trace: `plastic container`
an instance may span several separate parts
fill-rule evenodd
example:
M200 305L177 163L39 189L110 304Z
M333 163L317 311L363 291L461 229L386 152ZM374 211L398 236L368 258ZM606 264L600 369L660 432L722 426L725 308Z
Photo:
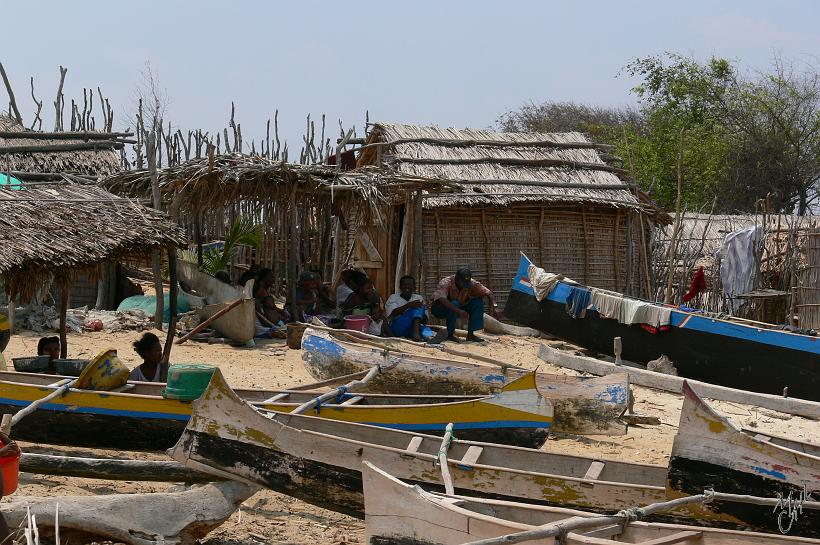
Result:
M18 487L19 471L19 465L21 454L19 447L0 457L0 472L2 475L2 494L4 497L10 495L16 491ZM4 447L7 443L0 439L0 447Z
M358 331L366 333L369 328L370 320L369 316L363 316L351 315L345 317L344 321L346 330L347 329Z
M163 392L163 398L190 401L199 398L207 387L216 369L216 366L201 364L174 364L169 367L166 387Z
M55 359L53 363L54 363L55 370L58 375L78 377L81 375L85 367L89 365L91 360L85 359Z
M50 357L46 355L41 356L18 358L12 358L14 369L19 372L38 373L48 372L49 368Z
M289 323L286 327L286 343L289 348L297 350L301 348L301 343L304 332L306 330L306 326L293 323Z
M118 359L116 349L110 348L102 351L94 358L90 362L82 372L77 380L75 387L79 389L99 390L104 391L111 390L117 388L126 384L130 373L129 369Z

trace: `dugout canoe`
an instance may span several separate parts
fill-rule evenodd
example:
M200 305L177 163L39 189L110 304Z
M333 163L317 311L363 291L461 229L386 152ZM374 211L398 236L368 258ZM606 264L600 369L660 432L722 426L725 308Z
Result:
M688 384L684 382L683 391L684 399L678 431L674 440L669 465L667 487L684 495L697 493L707 488L718 490L742 490L744 494L765 497L790 497L797 502L799 498L820 498L820 445L743 431L701 399ZM719 509L747 520L756 517L771 517L772 508L742 504L723 504L718 502L709 509ZM820 536L820 512L808 513L794 522L795 532L804 535ZM815 436L820 438L820 423Z
M178 443L167 454L189 467L216 475L255 483L324 508L359 517L363 515L361 461L368 460L402 480L440 488L442 482L440 469L435 465L443 439L433 436L285 413L261 413L231 390L220 373L215 373L207 390L195 403L192 417ZM663 466L552 453L537 450L457 439L450 443L447 459L454 486L458 493L472 493L499 499L556 505L596 512L609 512L666 500L680 493L666 490L667 468ZM697 520L699 525L721 524L774 528L774 518L745 520L724 512L689 506L680 511L663 516L660 520L678 522ZM746 493L741 490L720 490L731 493Z
M309 413L325 418L430 433L443 433L447 422L454 422L460 436L537 448L545 441L553 421L552 403L539 395L532 372L511 383L500 393L486 396L410 396L348 393L341 396L333 403L324 403ZM191 415L192 402L163 398L164 383L129 382L123 391L111 392L73 389L24 418L14 428L14 438L25 441L83 447L147 451L162 451L175 444ZM15 413L33 401L44 397L65 383L66 377L35 374L0 372L0 414ZM290 391L238 390L242 398L265 410L287 412L318 396L320 392Z
M536 384L541 395L551 401L554 411L553 431L581 435L620 435L626 433L627 426L621 418L627 407L630 393L628 373L613 374L603 377L581 377L540 373L536 373ZM464 360L438 358L388 350L388 364L397 364L388 371L378 374L363 391L410 394L436 394L485 395L500 391L503 386L532 372L517 366L492 367ZM371 369L375 365L385 364L384 349L339 339L329 332L308 328L302 336L302 356L306 369L318 381Z
M425 491L422 487L405 483L365 460L363 464L363 488L365 501L366 543L370 545L455 545L528 531L540 526L594 518L595 514L583 511L464 496L451 496ZM603 521L599 524L568 532L563 541L551 537L521 541L525 543L577 545L629 543L639 545L757 545L820 544L820 540L790 536L660 523L633 522L623 525Z
M503 314L511 320L604 354L613 355L613 338L621 337L623 359L643 364L664 354L673 362L680 376L701 381L743 390L781 395L787 387L789 396L820 402L820 337L799 334L775 329L772 325L725 320L672 308L669 331L652 334L637 324L625 325L614 319L601 318L594 309L588 310L585 318L573 319L566 313L566 299L575 285L562 281L539 303L529 277L531 261L523 253Z

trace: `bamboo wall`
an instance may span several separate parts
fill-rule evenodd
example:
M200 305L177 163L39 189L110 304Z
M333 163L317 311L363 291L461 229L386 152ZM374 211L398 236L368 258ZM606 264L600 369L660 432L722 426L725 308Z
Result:
M492 289L502 309L507 299L519 262L521 252L549 272L560 273L590 286L637 294L642 277L640 239L635 213L608 207L582 206L542 206L520 205L501 208L444 208L425 210L423 217L423 248L421 292L427 297L432 294L440 278L453 274L459 267L468 266L473 270L474 277Z
M795 306L799 317L799 326L803 328L820 329L820 229L816 229L813 233L808 233L805 241L806 263L800 275L800 285L797 289L797 299L801 303Z

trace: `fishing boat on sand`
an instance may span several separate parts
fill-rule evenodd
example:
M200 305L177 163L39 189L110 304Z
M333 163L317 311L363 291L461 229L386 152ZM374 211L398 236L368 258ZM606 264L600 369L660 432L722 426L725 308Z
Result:
M553 421L553 409L550 401L541 397L536 388L534 377L532 373L509 383L500 393L482 396L437 396L366 394L346 393L310 412L323 418L430 433L443 433L447 422L455 422L460 436L537 448L546 440ZM191 414L192 402L163 397L164 383L131 382L116 391L98 391L70 388L66 393L23 418L14 429L14 438L31 442L97 448L149 451L162 451L174 445L187 424ZM0 412L12 414L53 392L70 380L65 377L37 374L0 372ZM288 412L318 396L321 392L296 390L284 391L238 390L238 396L262 410Z
M590 302L594 299L591 289L546 273L522 254L504 314L508 319L605 354L614 355L613 338L622 338L622 358L643 364L665 355L673 362L679 375L688 378L739 389L779 395L787 388L789 396L820 402L820 337L779 330L766 324L731 320L640 301L605 291L613 305L601 310ZM648 309L653 322L660 315L663 322L644 324L637 317Z
M464 496L450 496L426 491L419 486L405 483L366 461L363 464L363 487L365 502L366 541L367 545L456 545L535 530L540 526L561 524L565 527L584 519L584 527L565 532L561 540L551 537L534 538L516 541L526 543L576 545L600 545L626 543L641 545L663 545L680 544L703 545L749 545L820 544L819 539L652 522L632 521L620 524L605 520L595 523L596 515L583 511Z
M390 349L385 357L384 348L336 338L345 334L307 328L302 336L302 356L306 369L317 381L368 370L387 361L391 368L375 376L362 390L392 393L486 395L499 391L503 386L532 372L514 365L495 366L483 365L463 359L446 359L418 355ZM599 377L581 377L537 372L536 383L540 394L552 403L554 411L553 431L581 435L618 435L626 433L626 424L621 418L628 405L630 392L628 374L622 373Z
M402 480L440 488L443 481L436 463L443 451L455 491L471 493L499 499L560 506L597 512L610 512L669 499L681 495L677 490L666 488L668 467L570 455L457 439L444 443L440 437L299 415L260 412L241 399L216 372L204 394L195 402L193 415L184 433L169 455L189 467L217 475L255 483L329 509L359 517L363 516L361 461L367 460ZM760 473L772 482L772 490L791 491L793 482L774 474L774 464L787 468L781 473L808 476L808 491L820 489L820 458L790 449L782 449L757 460L754 452L744 452L751 463L773 473ZM693 505L662 516L659 520L710 525L721 524L772 530L777 522L766 507L763 515L753 510L736 513L722 511L719 504L708 509ZM820 536L820 520L801 520L795 534ZM684 416L693 410L690 398L684 399ZM721 448L734 452L734 443L724 442ZM731 488L720 492L745 493Z

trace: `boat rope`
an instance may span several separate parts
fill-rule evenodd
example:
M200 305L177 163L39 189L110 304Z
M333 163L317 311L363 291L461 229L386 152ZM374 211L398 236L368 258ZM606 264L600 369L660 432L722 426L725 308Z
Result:
M337 388L338 392L337 396L335 400L335 404L340 404L346 399L347 391L347 387L343 385Z
M314 408L317 415L319 415L321 411L322 400L320 395L313 399L316 403L316 404Z

